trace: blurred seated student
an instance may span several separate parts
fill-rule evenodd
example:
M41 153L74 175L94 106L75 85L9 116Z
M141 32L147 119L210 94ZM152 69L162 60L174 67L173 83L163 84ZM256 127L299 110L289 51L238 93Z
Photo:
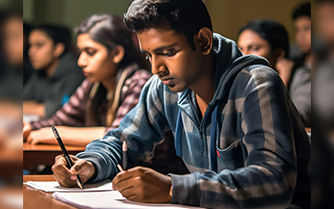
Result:
M277 67L277 63L281 60L286 59L289 55L289 39L288 34L286 30L283 25L276 21L269 19L260 19L249 22L245 25L239 30L238 41L237 43L240 50L246 55L251 54L264 57L268 60L272 68L276 70L285 84L289 82L286 78L290 78L290 73L283 70L278 71ZM291 70L294 64L293 62L289 62L291 69L289 67L288 71L292 71Z
M293 72L289 89L291 97L299 112L301 116L306 127L311 127L311 2L306 2L295 9L292 15L295 27L295 39L299 48L302 53L302 62L294 72Z
M82 69L86 78L71 97L67 103L51 117L43 120L28 123L24 123L23 133L28 142L34 144L40 143L57 144L57 142L50 130L50 126L57 126L63 140L66 145L79 145L84 146L93 140L103 137L105 133L114 128L118 127L121 120L137 103L142 88L145 83L151 76L149 71L139 68L144 65L144 61L139 53L139 48L137 48L133 41L134 34L125 26L121 18L115 15L103 14L94 14L86 19L76 28L77 40L77 45L80 55L77 62Z
M30 47L28 53L32 66L35 70L25 85L23 91L23 114L28 115L37 115L41 117L50 117L67 102L68 98L73 94L84 78L81 69L77 66L75 57L73 53L69 52L71 46L70 41L70 33L68 29L62 27L51 25L43 25L33 29L29 36L29 41Z
M22 81L23 59L23 30L22 26L23 22L22 15L18 13L11 13L4 16L2 27L2 38L3 44L1 44L2 48L0 53L2 56L0 59L2 59L1 63L0 78L0 100L9 100L16 103L22 103L22 90L23 86Z

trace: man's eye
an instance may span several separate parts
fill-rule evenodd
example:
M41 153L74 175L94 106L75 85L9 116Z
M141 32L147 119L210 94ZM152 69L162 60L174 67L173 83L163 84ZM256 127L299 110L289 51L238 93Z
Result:
M169 56L170 56L174 55L174 51L172 49L171 51L163 52L162 51L162 55Z

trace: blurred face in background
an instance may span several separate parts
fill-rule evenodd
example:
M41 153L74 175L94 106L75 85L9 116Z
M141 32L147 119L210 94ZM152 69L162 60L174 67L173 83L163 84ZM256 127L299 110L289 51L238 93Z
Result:
M28 52L29 58L34 69L37 70L45 69L52 65L53 62L58 58L54 54L55 49L53 40L45 33L41 30L36 29L31 32L29 36L29 41L30 47Z
M243 53L243 54L248 55L250 54L260 56L266 58L272 66L276 66L276 58L272 55L271 48L269 44L266 40L262 38L255 32L251 30L247 29L246 29L239 35L238 42L237 44L239 48Z
M299 16L294 22L296 32L295 34L295 38L298 45L301 51L305 54L310 52L311 50L311 18L310 18L306 16Z
M84 76L91 82L96 82L96 81L100 82L115 78L117 70L117 64L113 61L114 55L114 50L110 51L101 43L97 42L90 38L89 34L84 33L77 36L77 47L79 51L80 55L78 59L78 65L82 68Z
M320 38L322 38L325 43L326 44L330 44L328 45L334 46L334 3L326 2L324 2L317 6L316 13L317 11L317 27Z
M7 60L11 66L20 67L24 66L23 65L23 22L22 18L13 16L8 19L7 20L4 25L4 44L6 55Z

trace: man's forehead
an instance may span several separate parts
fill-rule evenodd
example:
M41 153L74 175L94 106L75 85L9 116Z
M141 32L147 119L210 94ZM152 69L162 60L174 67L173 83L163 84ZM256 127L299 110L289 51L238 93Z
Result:
M139 45L141 49L146 51L149 50L153 50L162 46L173 45L177 44L180 42L184 41L182 35L169 28L149 28L151 29L146 29L139 32L137 34L139 42Z

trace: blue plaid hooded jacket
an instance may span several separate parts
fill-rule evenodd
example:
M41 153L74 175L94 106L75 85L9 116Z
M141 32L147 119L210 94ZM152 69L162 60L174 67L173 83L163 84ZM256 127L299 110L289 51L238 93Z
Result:
M308 138L299 115L290 99L288 92L277 73L269 67L265 59L254 56L244 56L238 49L234 42L218 34L214 34L213 52L216 56L215 77L215 91L214 98L209 104L202 120L200 122L196 105L194 92L189 89L175 94L155 75L146 83L142 91L138 105L127 114L121 122L119 128L112 130L102 139L91 142L78 157L93 162L97 169L97 174L92 181L98 181L108 178L112 180L118 171L116 165L121 164L122 152L122 141L126 140L128 147L128 164L133 167L139 159L148 161L152 158L155 146L162 142L165 131L171 130L175 138L175 147L177 155L181 156L191 174L185 175L177 175L171 174L173 190L172 203L191 205L214 208L286 208L290 203L308 208L310 204L310 180L309 171L311 151Z

